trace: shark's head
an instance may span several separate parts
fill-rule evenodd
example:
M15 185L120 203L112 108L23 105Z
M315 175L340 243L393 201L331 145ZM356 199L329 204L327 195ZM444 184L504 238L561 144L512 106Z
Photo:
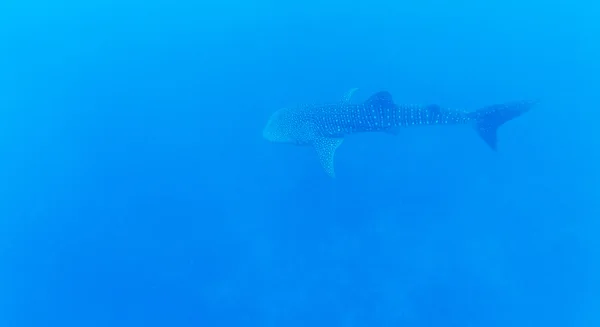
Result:
M310 140L305 130L305 126L302 121L301 116L296 110L285 108L283 108L272 114L263 130L263 137L267 140L272 142L293 144L298 145L308 145Z

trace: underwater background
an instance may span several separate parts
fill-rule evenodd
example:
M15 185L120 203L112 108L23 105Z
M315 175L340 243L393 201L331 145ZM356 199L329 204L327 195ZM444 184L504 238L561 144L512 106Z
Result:
M0 6L0 326L561 326L600 326L600 135L598 131L600 71L600 4L590 1L301 1L74 1L4 0ZM370 133L349 136L336 153L336 179L327 178L311 148L271 143L260 135L271 113L285 106L336 102L353 87L359 88L352 101L363 101L376 91L389 90L397 103L431 103L470 110L505 101L540 100L531 111L499 128L498 152L491 151L470 126L403 129L400 134Z

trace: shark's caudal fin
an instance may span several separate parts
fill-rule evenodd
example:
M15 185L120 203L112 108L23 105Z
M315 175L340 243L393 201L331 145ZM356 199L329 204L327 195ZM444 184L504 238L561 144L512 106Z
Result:
M506 122L515 118L528 111L537 102L529 101L530 102L525 101L521 102L516 102L487 106L471 114L475 120L476 123L475 128L480 136L493 150L497 150L497 129Z

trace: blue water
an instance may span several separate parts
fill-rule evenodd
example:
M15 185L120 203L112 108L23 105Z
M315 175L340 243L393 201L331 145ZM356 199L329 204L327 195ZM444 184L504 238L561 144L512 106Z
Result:
M598 93L600 82L598 4L582 2L500 1L341 2L222 1L214 4L188 1L54 1L27 0L0 2L0 327L63 326L596 326L600 325L600 249ZM362 101L375 92L387 89L398 103L430 103L468 109L506 101L540 99L534 110L500 127L498 151L493 153L469 126L407 129L396 136L380 133L355 135L347 138L336 153L336 180L326 177L312 149L266 142L260 133L270 114L281 107L337 101L352 87L360 88L353 100Z

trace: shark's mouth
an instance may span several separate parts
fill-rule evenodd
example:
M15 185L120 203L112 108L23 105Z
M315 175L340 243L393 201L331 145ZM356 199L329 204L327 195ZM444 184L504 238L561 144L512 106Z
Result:
M263 137L264 138L269 141L276 142L275 123L274 125L273 116L276 114L273 114L265 126L262 133Z
M285 129L281 122L281 109L272 114L264 128L262 134L265 139L272 142L290 142L290 137L286 136Z
M264 139L265 139L272 142L276 142L276 137L275 139L274 134L271 130L269 125L267 124L263 130L262 134Z

